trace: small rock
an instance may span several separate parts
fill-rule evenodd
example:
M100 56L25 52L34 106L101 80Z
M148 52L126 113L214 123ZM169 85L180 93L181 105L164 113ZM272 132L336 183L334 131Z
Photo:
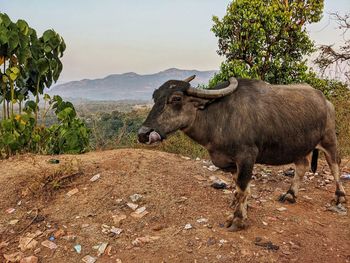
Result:
M127 206L133 210L135 211L138 207L138 205L133 203L127 203Z
M63 236L62 238L68 241L74 241L77 237L74 235L65 235L67 236Z
M302 197L308 200L312 200L312 198L306 195L305 195Z
M224 244L228 242L227 240L223 239L222 239L218 241L220 242L218 243Z
M17 219L13 219L15 220L10 220L9 223L10 225L14 225L18 223L20 221Z
M57 246L54 242L47 240L44 241L40 244L43 245L43 246L48 248L52 250L55 249L57 249Z
M207 167L208 170L214 172L220 169L214 165L209 165L211 166Z
M89 255L86 255L86 256L82 258L82 261L86 263L95 263L97 259L96 258Z
M119 198L120 199L116 199L115 201L118 205L119 204L123 203L123 199Z
M24 257L26 258L21 259L20 263L36 263L38 262L38 258L35 256L30 256L28 257Z
M155 231L159 231L165 228L166 226L163 224L157 224L151 228L153 229L151 230Z
M38 242L32 237L20 237L19 242L19 246L18 246L21 250L23 252L29 249L29 250L33 249L37 246Z
M128 197L130 198L132 202L138 202L139 201L144 197L140 194L136 194L138 193L134 194Z
M192 229L193 228L191 224L189 223L185 225L184 228L186 230Z
M198 161L202 160L198 157L194 160Z
M82 245L78 244L74 246L74 250L79 254L81 254L81 246Z
M100 179L100 174L98 174L94 175L93 177L91 177L90 181L93 182L98 181L96 180Z
M9 208L5 211L9 214L10 214L14 213L16 209L14 208Z
M189 199L187 197L183 196L175 200L175 203L183 203L187 201Z
M22 252L16 252L12 254L3 254L3 257L9 262L19 262L23 257L24 256Z
M181 157L181 158L187 160L191 160L191 158L190 157L182 156Z
M262 221L262 223L265 227L266 226L268 225L269 224L264 221Z
M208 219L204 218L201 218L197 219L197 222L200 223L207 223L208 221Z
M89 227L89 224L83 224L82 223L81 228L85 228Z
M105 224L103 224L101 225L102 231L102 233L107 234L111 233L110 232L111 227Z
M288 209L284 207L280 207L280 208L275 209L281 212L285 211Z
M160 236L144 236L146 237L142 237L136 238L133 242L132 240L132 245L137 246L139 246L143 244L150 243L156 240L160 239Z
M211 184L211 188L212 187L215 189L227 189L227 184L221 180L217 180L215 181Z
M78 193L79 191L79 189L77 188L75 188L73 189L66 193L68 194L65 194L69 197L70 197Z

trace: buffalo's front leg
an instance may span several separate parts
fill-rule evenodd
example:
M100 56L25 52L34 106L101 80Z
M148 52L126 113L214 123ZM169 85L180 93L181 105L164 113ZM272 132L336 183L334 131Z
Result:
M254 166L255 158L246 158L245 160L237 163L238 173L236 184L236 190L234 194L233 207L234 210L233 215L229 220L228 225L228 231L237 231L246 228L247 212L247 200L250 194L250 186L249 186L252 174L253 166Z

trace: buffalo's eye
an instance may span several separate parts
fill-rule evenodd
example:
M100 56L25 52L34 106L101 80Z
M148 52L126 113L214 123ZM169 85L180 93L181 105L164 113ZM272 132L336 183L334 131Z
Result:
M170 103L174 103L181 102L182 101L182 97L180 96L172 96L170 100Z

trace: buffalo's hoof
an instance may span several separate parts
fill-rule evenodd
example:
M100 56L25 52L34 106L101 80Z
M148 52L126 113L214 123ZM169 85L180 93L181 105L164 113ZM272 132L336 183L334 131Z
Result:
M346 195L343 191L339 190L337 190L335 194L335 204L337 205L341 203L346 203Z
M247 228L248 225L247 224L244 219L238 218L233 218L233 216L229 216L226 221L226 225L227 231L232 232L236 232Z
M295 196L293 191L292 190L288 190L286 193L281 195L278 200L279 201L283 203L286 201L288 201L290 203L296 203L296 196Z

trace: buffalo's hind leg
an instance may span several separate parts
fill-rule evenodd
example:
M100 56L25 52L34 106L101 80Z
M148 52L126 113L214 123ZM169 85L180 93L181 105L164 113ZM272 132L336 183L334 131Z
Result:
M335 145L333 146L323 143L323 146L322 143L320 149L324 151L326 159L327 162L330 168L332 174L335 180L336 186L335 197L335 201L337 205L341 203L346 201L345 197L346 195L344 188L341 181L340 180L340 175L339 162Z
M250 182L255 158L247 158L247 159L237 164L238 172L236 183L236 189L234 199L232 206L234 210L233 216L230 218L227 226L229 231L237 231L246 228L247 212L247 201L250 194Z
M293 178L292 183L288 191L279 197L279 201L283 202L287 201L291 203L295 203L298 194L300 183L302 180L309 165L309 162L307 157L305 157L295 162L295 173Z

